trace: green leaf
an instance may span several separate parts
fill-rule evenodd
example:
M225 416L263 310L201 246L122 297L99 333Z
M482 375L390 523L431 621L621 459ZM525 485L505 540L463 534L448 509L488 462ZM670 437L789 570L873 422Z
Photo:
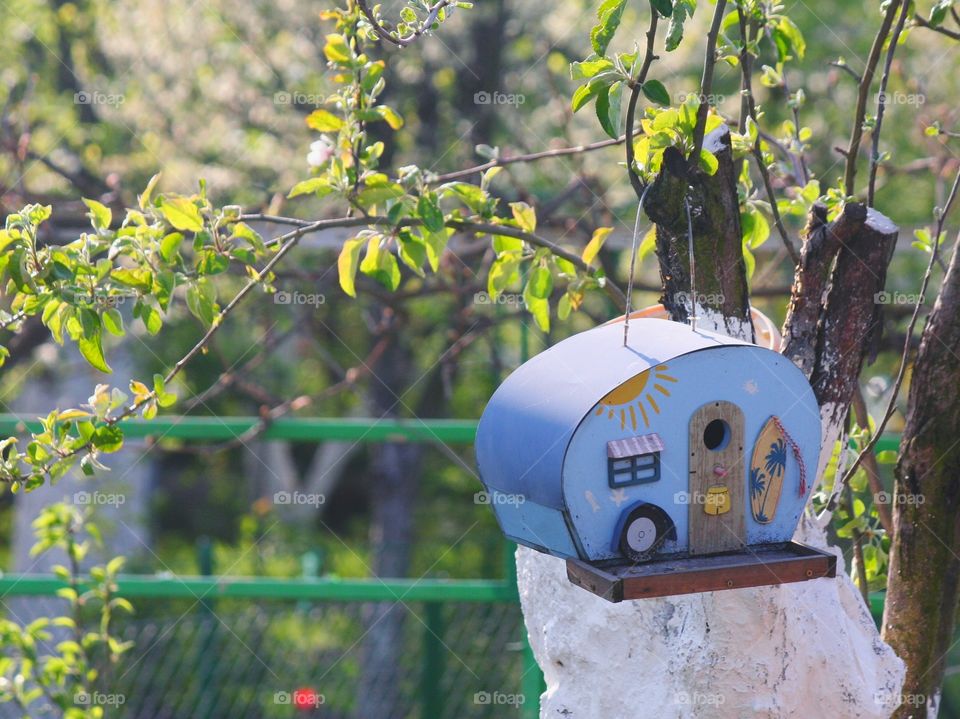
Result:
M599 58L597 59L589 59L584 61L571 63L570 67L571 77L574 80L588 80L602 72L613 70L615 66L613 62L606 58Z
M594 52L599 56L605 55L608 46L619 26L627 0L604 0L597 12L598 24L592 28L590 35L591 42Z
M435 232L423 231L422 236L426 249L427 255L427 259L432 271L437 272L439 265L439 260L446 247L448 241L453 232L451 228L444 227L441 231Z
M525 305L532 316L537 326L544 332L548 332L550 328L549 303L547 299L535 297L531 292L531 284L528 282L523 294Z
M329 61L339 64L348 64L353 59L348 45L343 35L337 34L327 34L324 49L324 54Z
M120 427L116 425L101 425L96 430L92 438L92 444L100 450L107 453L117 452L122 446L123 442L123 433Z
M686 19L693 16L696 6L696 0L678 0L674 4L665 42L665 48L667 52L671 52L678 47L683 37L684 23Z
M112 210L99 202L94 200L83 198L83 201L90 210L88 214L95 229L101 230L105 230L109 229L112 219Z
M531 296L540 299L544 299L549 297L552 291L553 285L553 279L550 270L546 267L541 265L534 268L531 272L528 282L529 291Z
M399 251L400 259L413 271L420 277L424 277L423 265L427 259L427 253L425 245L417 238L407 232L403 232L398 235Z
M624 84L616 81L608 88L602 91L597 95L596 108L596 113L601 126L604 131L610 138L617 139L620 135L621 113L621 104Z
M161 177L161 173L157 173L151 178L142 194L138 197L138 203L141 210L146 210L151 201L153 192L155 189Z
M445 219L438 200L436 193L429 191L421 195L418 200L417 209L417 213L423 221L424 225L429 232L440 232L444 227Z
M583 251L582 258L585 263L589 264L593 262L613 228L611 227L596 228L589 242Z
M306 119L306 124L312 129L322 132L335 132L341 129L343 125L343 119L324 109L315 109Z
M403 125L403 119L392 107L381 105L374 108L372 110L394 130L400 129Z
M402 197L406 194L404 188L400 185L396 183L389 183L387 184L368 187L360 192L357 197L358 204L367 209L375 205L380 205L388 201Z
M160 242L160 254L162 259L169 264L173 263L177 255L180 246L184 238L183 234L179 232L173 232L166 235Z
M535 209L525 202L512 202L510 205L513 216L519 228L530 234L536 232L537 222Z
M393 291L399 286L401 278L398 262L394 254L381 246L382 235L373 235L367 243L367 253L360 265L360 271L374 279L389 290Z
M505 255L492 263L488 276L488 293L490 297L495 299L502 291L519 279L519 275L518 270L520 263L519 259L513 255Z
M651 101L664 106L669 106L671 102L669 93L663 83L657 80L649 80L641 86L642 93Z
M671 17L673 10L672 0L651 0L651 4L662 17Z
M898 457L898 452L894 450L885 450L877 453L877 461L881 464L896 464Z
M161 212L166 220L175 228L182 231L200 232L203 228L203 221L199 210L192 200L178 197L179 198L164 198L160 207Z
M317 197L322 197L333 191L329 181L326 177L314 177L297 183L287 195L288 199L302 195L311 194L316 194Z
M351 297L356 297L355 280L357 270L360 251L364 242L364 238L353 238L347 240L344 244L338 258L338 270L340 286L347 295Z
M154 374L153 377L154 392L158 403L161 407L168 407L174 404L177 398L175 393L166 392L164 377L160 374Z
M759 211L753 209L748 212L741 213L741 227L743 240L747 247L753 250L761 246L769 238L770 232L769 224L766 219Z
M719 165L718 161L714 154L705 149L701 149L699 159L699 165L708 175L712 176L717 172Z
M122 316L117 309L111 308L104 312L102 316L103 327L114 336L121 337L125 335Z
M208 328L212 325L219 310L215 302L216 290L208 280L203 278L187 288L187 305L190 312Z
M76 340L81 353L91 366L105 373L111 373L112 371L105 359L102 346L102 324L99 315L89 308L78 308L78 318L80 322L81 334Z

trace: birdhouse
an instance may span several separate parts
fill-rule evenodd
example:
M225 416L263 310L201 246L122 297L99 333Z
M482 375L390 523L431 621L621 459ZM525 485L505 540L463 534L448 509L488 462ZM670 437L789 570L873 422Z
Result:
M477 463L492 506L505 536L520 544L566 559L570 581L612 600L797 581L835 575L835 556L790 541L812 490L820 446L820 416L816 399L804 375L780 353L721 335L661 319L631 320L628 344L624 342L623 322L613 322L570 337L522 364L495 392L481 417L476 440Z

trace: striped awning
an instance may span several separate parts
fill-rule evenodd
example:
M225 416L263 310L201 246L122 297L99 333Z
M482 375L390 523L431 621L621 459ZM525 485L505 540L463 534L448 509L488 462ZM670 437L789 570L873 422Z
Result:
M664 444L658 433L650 433L644 435L609 441L607 445L607 452L608 458L619 459L658 452L664 450Z

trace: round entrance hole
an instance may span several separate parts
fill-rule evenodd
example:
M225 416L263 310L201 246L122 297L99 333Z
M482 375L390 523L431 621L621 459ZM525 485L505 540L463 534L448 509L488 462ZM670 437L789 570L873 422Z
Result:
M716 419L709 422L704 429L703 438L704 445L710 450L715 451L720 451L726 447L730 438L730 427L723 419Z

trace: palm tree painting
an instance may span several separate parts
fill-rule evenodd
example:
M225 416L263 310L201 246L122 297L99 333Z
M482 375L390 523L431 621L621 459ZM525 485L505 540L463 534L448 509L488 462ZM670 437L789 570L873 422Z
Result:
M754 520L763 524L771 522L775 515L786 470L787 454L787 444L775 420L772 416L765 424L758 437L755 445L750 468L750 487L751 509Z

